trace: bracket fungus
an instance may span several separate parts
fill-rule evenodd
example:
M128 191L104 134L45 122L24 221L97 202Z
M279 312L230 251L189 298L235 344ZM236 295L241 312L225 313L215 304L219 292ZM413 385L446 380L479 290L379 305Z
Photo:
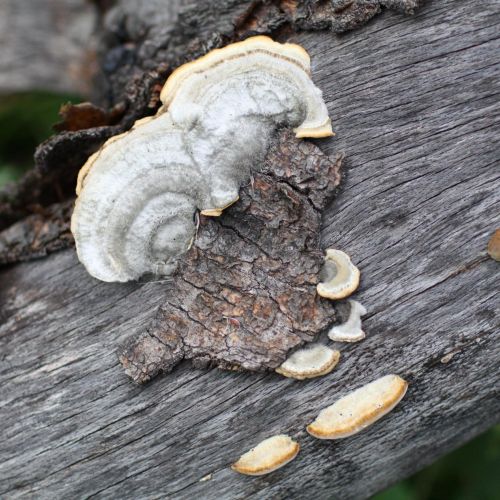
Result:
M335 325L328 331L328 336L332 341L347 342L356 342L365 338L365 333L361 327L361 317L367 313L366 309L362 304L355 300L349 299L350 309L347 321L339 325Z
M256 476L267 474L287 464L296 457L300 449L300 445L296 442L286 435L276 435L262 441L255 447L241 456L231 467L233 470L242 474Z
M336 439L350 436L364 429L391 411L401 400L405 395L408 385L401 377L391 374L382 377L355 390L338 400L332 405L322 410L314 421L307 426L307 431L313 436L320 439Z
M318 377L330 373L338 363L340 358L340 352L337 350L333 350L328 347L321 344L313 344L295 352L281 365L275 371L283 376L300 380Z
M327 249L321 275L322 282L317 285L317 291L320 296L333 300L337 300L347 297L353 293L359 286L360 274L359 270L351 261L348 255L340 250L332 249Z
M216 216L238 199L240 186L251 177L251 169L257 170L264 158L275 130L286 125L294 128L296 138L333 136L327 109L320 92L311 79L309 55L302 47L292 44L281 44L263 36L257 36L212 52L175 70L167 80L161 93L162 105L154 117L139 120L129 132L111 138L87 162L80 171L77 188L77 198L71 224L79 258L91 275L103 281L130 281L149 274L158 277L172 274L177 267L179 256L187 252L192 245L196 230L194 215L197 209L204 215Z

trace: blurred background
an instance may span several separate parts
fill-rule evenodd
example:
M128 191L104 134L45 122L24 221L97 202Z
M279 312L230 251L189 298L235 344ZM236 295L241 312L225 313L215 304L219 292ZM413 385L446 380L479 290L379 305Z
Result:
M52 126L59 121L58 111L62 105L69 102L75 104L92 98L92 81L96 71L95 37L96 6L85 0L3 0L0 4L0 188L8 189L8 183L16 181L33 165L33 154L37 145L54 133ZM375 500L500 500L500 424L461 448L452 452L412 477L375 496Z

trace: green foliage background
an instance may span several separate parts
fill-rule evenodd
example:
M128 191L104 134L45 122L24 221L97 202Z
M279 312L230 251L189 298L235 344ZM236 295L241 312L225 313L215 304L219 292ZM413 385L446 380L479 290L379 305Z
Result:
M460 448L440 459L412 477L375 496L373 500L500 500L500 424Z
M459 449L449 454L410 478L375 496L374 500L500 500L500 424ZM32 157L36 146L53 133L52 125L58 121L58 111L61 104L68 101L75 103L81 101L77 96L52 94L43 92L36 92L4 97L0 97L0 186L17 179L33 164Z
M45 92L30 92L0 97L0 186L17 179L33 165L33 154L37 145L53 133L52 126L59 120L58 113L61 104L68 101L75 102L80 102L79 96L54 94Z

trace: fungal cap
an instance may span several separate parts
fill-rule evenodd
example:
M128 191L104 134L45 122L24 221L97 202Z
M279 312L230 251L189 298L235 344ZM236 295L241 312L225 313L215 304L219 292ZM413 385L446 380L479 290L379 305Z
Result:
M279 53L283 57L291 55L300 62L304 70L310 72L310 58L307 52L301 46L289 43L283 44L275 42L268 36L254 36L243 41L231 44L221 48L212 50L205 55L197 59L182 65L173 71L168 78L160 94L160 99L164 106L168 106L173 99L178 89L187 78L189 76L194 73L200 73L214 66L219 65L222 61L237 57L259 50L271 51Z
M111 137L105 142L101 148L90 156L82 167L78 173L77 180L76 193L78 197L83 187L84 181L91 169L98 159L104 147L108 146L113 143L118 141L128 135L128 131ZM140 122L149 121L153 117L145 117L147 118L140 119L135 122L134 127Z
M79 195L83 187L83 183L85 178L89 172L99 155L99 150L89 157L78 173L77 180L76 191L76 195Z
M338 400L332 405L322 410L314 422L307 426L307 431L313 436L320 439L335 439L347 437L357 433L370 425L392 410L404 396L408 386L407 382L397 375L386 375L353 391Z
M295 352L279 367L275 371L283 376L300 380L318 377L330 373L337 364L340 358L340 352L320 344L316 344L311 347L306 347Z
M133 126L132 129L134 129L146 124L152 121L156 117L152 116L146 116L135 121Z
M296 442L286 435L276 435L262 441L258 445L242 455L231 467L233 470L242 474L256 476L267 474L285 465L296 457L300 449L300 445Z
M489 242L487 247L487 251L491 258L492 258L497 261L500 261L500 229L497 229L493 234Z
M343 324L333 326L328 332L328 336L332 341L347 342L356 342L365 338L365 333L362 329L361 317L367 313L366 308L360 303L349 298L350 309L349 316L346 322L342 323Z
M209 72L214 68L218 68L217 73L223 75L225 62L238 59L252 54L261 53L283 61L297 67L310 76L310 58L305 49L298 45L290 43L281 44L266 36L254 36L243 41L231 44L219 49L215 49L203 56L193 61L186 63L174 70L167 80L160 94L160 99L163 104L160 113L165 112L169 107L183 85L191 76ZM308 101L311 107L308 111L308 116L300 126L294 129L297 138L322 138L334 136L326 108L321 100L313 99Z
M348 255L340 250L332 249L326 249L325 262L322 271L326 273L327 280L317 285L317 293L321 296L332 300L336 300L344 298L352 294L359 287L360 274L359 270L351 261Z

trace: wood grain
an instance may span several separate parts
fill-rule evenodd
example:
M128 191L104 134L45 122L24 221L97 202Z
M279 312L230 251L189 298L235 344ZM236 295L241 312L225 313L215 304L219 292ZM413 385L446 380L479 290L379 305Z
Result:
M370 311L363 324L368 338L357 345L339 345L343 358L330 376L302 382L271 375L195 370L187 363L143 388L133 385L122 372L115 347L146 325L162 301L162 283L114 285L97 282L88 276L70 249L45 259L4 269L0 275L1 361L0 370L2 437L0 448L0 496L7 498L332 498L365 498L410 474L497 422L500 414L499 375L498 263L486 256L489 235L500 225L499 148L500 101L498 96L500 15L495 1L432 1L410 18L388 11L360 29L340 36L324 31L291 37L311 51L315 81L324 91L337 136L319 147L329 152L345 150L347 176L342 191L324 217L323 244L347 251L363 273L357 297ZM357 436L336 442L322 442L306 435L304 428L320 410L350 390L391 371L411 382L405 400L389 415ZM286 432L301 443L302 451L291 464L267 476L253 478L236 475L227 466L262 438Z

